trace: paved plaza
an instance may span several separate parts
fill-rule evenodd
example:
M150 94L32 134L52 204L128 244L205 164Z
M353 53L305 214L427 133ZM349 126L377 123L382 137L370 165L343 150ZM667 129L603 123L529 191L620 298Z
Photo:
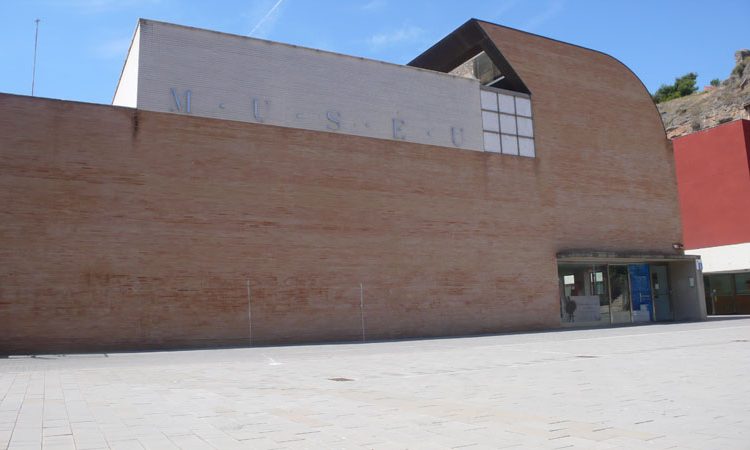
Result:
M0 359L0 448L21 449L172 449L176 448L441 449L555 448L628 449L750 449L750 318L724 317L707 322L412 341L119 354L45 355Z

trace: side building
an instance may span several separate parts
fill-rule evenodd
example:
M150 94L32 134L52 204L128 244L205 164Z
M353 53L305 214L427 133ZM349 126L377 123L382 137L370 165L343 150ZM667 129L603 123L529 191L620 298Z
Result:
M750 121L741 119L709 129L674 139L674 145L683 222L686 252L702 257L707 309L709 314L750 314Z
M250 345L459 335L655 321L705 319L706 311L698 257L684 254L673 154L654 103L638 78L619 61L599 52L473 19L404 66L148 20L140 20L111 106L0 94L0 185L4 194L0 232L0 352L8 353Z

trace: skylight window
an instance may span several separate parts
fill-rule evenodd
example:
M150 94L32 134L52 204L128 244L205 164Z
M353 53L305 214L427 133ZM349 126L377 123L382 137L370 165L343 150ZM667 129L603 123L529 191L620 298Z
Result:
M450 73L455 75L477 79L483 85L490 85L502 80L504 77L497 67L484 51L482 51L454 69Z

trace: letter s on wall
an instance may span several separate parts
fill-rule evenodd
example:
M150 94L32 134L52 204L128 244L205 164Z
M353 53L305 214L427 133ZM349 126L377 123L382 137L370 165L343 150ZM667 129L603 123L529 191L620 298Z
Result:
M393 134L393 139L405 140L406 138L402 128L405 124L404 120L396 118L392 118Z
M341 126L341 115L339 111L331 110L326 112L326 117L329 123L327 124L326 128L331 131L340 130Z

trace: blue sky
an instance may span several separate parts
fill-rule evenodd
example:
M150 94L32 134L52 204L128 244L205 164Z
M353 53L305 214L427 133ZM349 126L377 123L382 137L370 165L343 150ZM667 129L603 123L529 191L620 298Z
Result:
M450 0L216 0L212 1L144 0L0 0L0 17L4 18L0 36L0 92L30 94L34 36L34 19L41 18L35 94L39 96L102 103L110 103L137 19L141 17L284 42L402 64L407 62L467 20L474 17L546 36L609 53L627 64L644 82L650 91L682 74L693 71L698 73L701 87L714 78L726 79L732 68L734 50L750 47L748 28L750 0L705 1L639 0L496 0L492 1Z

